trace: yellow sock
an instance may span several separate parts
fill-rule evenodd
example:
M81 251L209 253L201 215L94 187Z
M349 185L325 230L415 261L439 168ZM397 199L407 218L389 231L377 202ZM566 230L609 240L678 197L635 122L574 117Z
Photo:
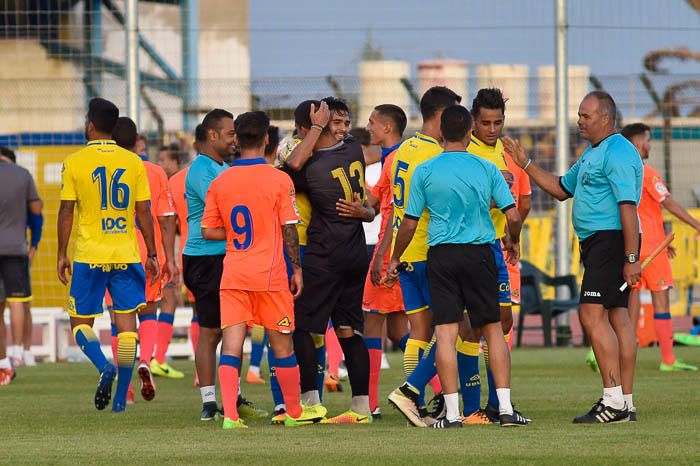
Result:
M408 377L413 371L418 364L420 358L428 345L428 342L409 338L406 345L403 362L404 375Z

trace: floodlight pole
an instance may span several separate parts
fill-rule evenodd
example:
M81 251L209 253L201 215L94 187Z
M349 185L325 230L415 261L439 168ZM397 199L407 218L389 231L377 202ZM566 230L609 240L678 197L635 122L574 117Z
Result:
M569 146L568 86L567 39L568 24L567 15L567 0L556 0L556 37L555 84L556 120L556 170L559 175L563 175L568 170ZM558 202L556 208L556 276L568 275L570 268L569 229L569 202ZM557 327L568 326L569 322L568 313L564 313L557 320ZM558 288L557 293L561 292Z
M139 98L140 82L138 58L139 47L138 32L138 0L126 0L125 4L126 8L126 70L127 92L127 114L136 124L139 129Z

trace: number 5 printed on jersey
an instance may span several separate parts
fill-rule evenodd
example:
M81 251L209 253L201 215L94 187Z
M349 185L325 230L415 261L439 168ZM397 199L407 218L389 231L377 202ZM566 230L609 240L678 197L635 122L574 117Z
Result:
M396 207L403 208L405 203L406 187L406 181L404 177L407 173L409 168L409 164L403 161L398 161L394 178L394 204Z

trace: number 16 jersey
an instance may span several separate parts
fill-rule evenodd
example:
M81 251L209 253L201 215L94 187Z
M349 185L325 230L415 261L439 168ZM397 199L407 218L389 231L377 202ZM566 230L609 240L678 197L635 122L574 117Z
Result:
M226 232L226 252L220 288L251 291L281 291L289 289L283 251L282 226L298 223L299 219L295 204L295 190L291 179L284 173L268 165L264 158L240 159L233 162L232 166L212 181L207 192L204 211L201 223L202 228L224 228Z
M135 202L150 200L150 192L145 169L142 161L137 155L118 146L113 140L96 140L88 143L86 147L68 156L63 163L60 199L67 201L76 201L77 211L77 236L75 246L74 261L91 264L141 263L136 237Z

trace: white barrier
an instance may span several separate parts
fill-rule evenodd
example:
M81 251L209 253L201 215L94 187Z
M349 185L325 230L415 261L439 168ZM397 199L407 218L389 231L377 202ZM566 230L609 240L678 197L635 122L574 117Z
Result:
M42 330L42 340L40 345L32 345L31 352L40 360L44 362L52 362L70 360L81 360L85 357L75 343L71 332L69 316L64 309L56 307L49 307L45 308L32 308L33 327L40 326ZM174 338L169 346L167 356L171 358L181 358L194 359L190 330L192 315L192 309L188 307L177 307L173 324L174 330ZM108 357L112 355L111 344L111 324L109 315L106 311L102 316L95 318L93 329L100 340L103 353ZM250 353L250 342L247 338L244 347L244 353ZM5 312L5 322L8 329L10 324L9 312ZM187 336L186 341L176 337L183 334Z

